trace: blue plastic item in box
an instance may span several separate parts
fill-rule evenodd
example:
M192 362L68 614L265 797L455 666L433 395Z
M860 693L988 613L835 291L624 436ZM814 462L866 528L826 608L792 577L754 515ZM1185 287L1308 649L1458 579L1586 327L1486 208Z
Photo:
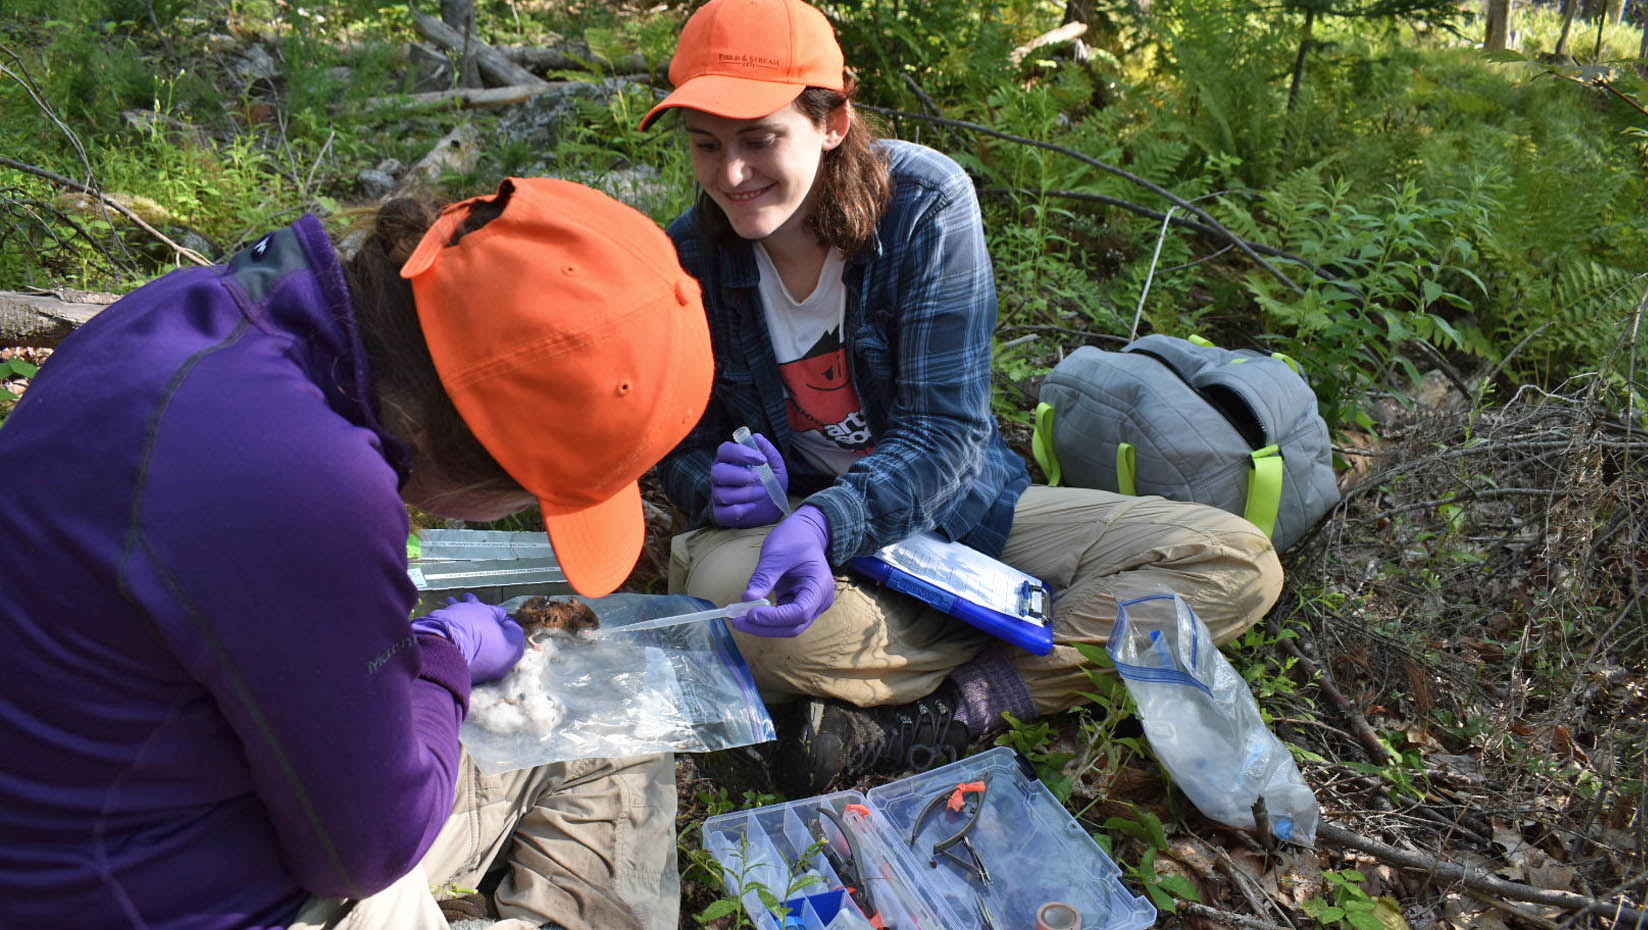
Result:
M827 893L843 887L810 826L825 805L840 813L860 844L873 880L868 883L887 924L903 930L991 930L979 906L987 907L995 930L1023 930L1034 926L1040 905L1058 900L1080 912L1082 930L1140 930L1153 924L1157 913L1147 899L1130 894L1120 880L1120 869L1040 782L1029 776L1012 749L999 747L946 766L879 786L866 794L842 792L708 818L703 827L704 846L721 865L727 891L740 898L756 930L856 930L869 927L845 893L832 900L845 913L832 918L821 905ZM964 795L967 805L954 813L940 800L911 838L911 832L926 808L961 784L988 782L977 821L966 837L992 880L984 885L965 863L971 854L958 844L935 856L932 840L952 834L971 811L976 793ZM791 912L782 920L769 910L758 888L767 890L766 903L785 902Z

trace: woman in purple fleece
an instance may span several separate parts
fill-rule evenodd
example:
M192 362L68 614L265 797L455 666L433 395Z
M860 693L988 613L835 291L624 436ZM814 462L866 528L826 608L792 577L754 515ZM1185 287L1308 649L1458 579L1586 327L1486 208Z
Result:
M698 286L679 267L670 241L647 217L582 186L543 179L507 179L496 193L436 213L410 200L387 204L355 258L341 264L317 219L307 215L217 267L175 271L126 296L63 342L3 427L0 448L0 641L6 645L0 700L0 926L233 930L282 927L445 928L431 889L474 885L498 863L508 867L496 896L507 927L661 930L676 927L673 769L667 756L572 763L483 778L457 741L472 683L502 676L522 654L521 630L499 610L469 598L409 622L416 594L405 568L406 501L449 516L487 520L538 502L567 578L584 594L607 594L629 573L644 534L636 479L686 433L704 408L712 371Z

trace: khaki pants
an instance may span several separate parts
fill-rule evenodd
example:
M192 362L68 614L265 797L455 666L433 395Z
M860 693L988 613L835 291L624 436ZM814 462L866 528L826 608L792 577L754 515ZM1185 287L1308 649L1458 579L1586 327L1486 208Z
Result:
M551 922L569 930L677 930L680 889L673 829L677 804L672 755L666 754L623 759L592 759L552 764L491 776L481 775L466 752L452 814L418 867L387 889L363 900L312 899L299 914L292 930L448 930L434 893L446 887L475 889L502 853L510 868L494 896L503 919L496 930L533 930Z
M1046 657L1008 649L1039 713L1052 713L1082 702L1078 692L1092 688L1086 665L1073 643L1104 644L1114 623L1117 600L1168 590L1184 596L1221 645L1257 622L1281 594L1282 570L1269 538L1243 518L1203 505L1084 489L1031 486L1020 499L1001 560L1048 583L1055 590L1055 649ZM768 703L780 703L802 695L838 699L861 707L911 702L932 693L949 673L997 640L902 595L865 582L838 579L835 603L798 637L772 638L733 633ZM673 539L669 591L697 596L723 605L741 600L769 526L744 530L704 528Z

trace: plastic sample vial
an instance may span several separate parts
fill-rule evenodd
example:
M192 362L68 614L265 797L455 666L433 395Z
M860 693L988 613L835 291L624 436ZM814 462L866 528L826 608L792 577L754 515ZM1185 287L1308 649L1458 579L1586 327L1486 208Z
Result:
M791 509L785 490L779 483L770 465L764 461L760 464L752 466L769 497L778 508L782 514L789 515ZM749 429L745 426L740 426L733 432L733 440L741 445L758 452L762 451L759 445L755 442Z

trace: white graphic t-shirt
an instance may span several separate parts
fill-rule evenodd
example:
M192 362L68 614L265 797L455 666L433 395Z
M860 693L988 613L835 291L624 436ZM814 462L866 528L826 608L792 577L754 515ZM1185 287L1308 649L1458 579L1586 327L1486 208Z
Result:
M766 322L785 388L788 420L799 450L816 466L836 475L846 471L857 459L872 450L871 437L858 394L849 377L846 353L841 339L847 290L842 279L844 260L839 250L831 249L814 291L803 301L793 299L764 248L757 242L755 248Z

